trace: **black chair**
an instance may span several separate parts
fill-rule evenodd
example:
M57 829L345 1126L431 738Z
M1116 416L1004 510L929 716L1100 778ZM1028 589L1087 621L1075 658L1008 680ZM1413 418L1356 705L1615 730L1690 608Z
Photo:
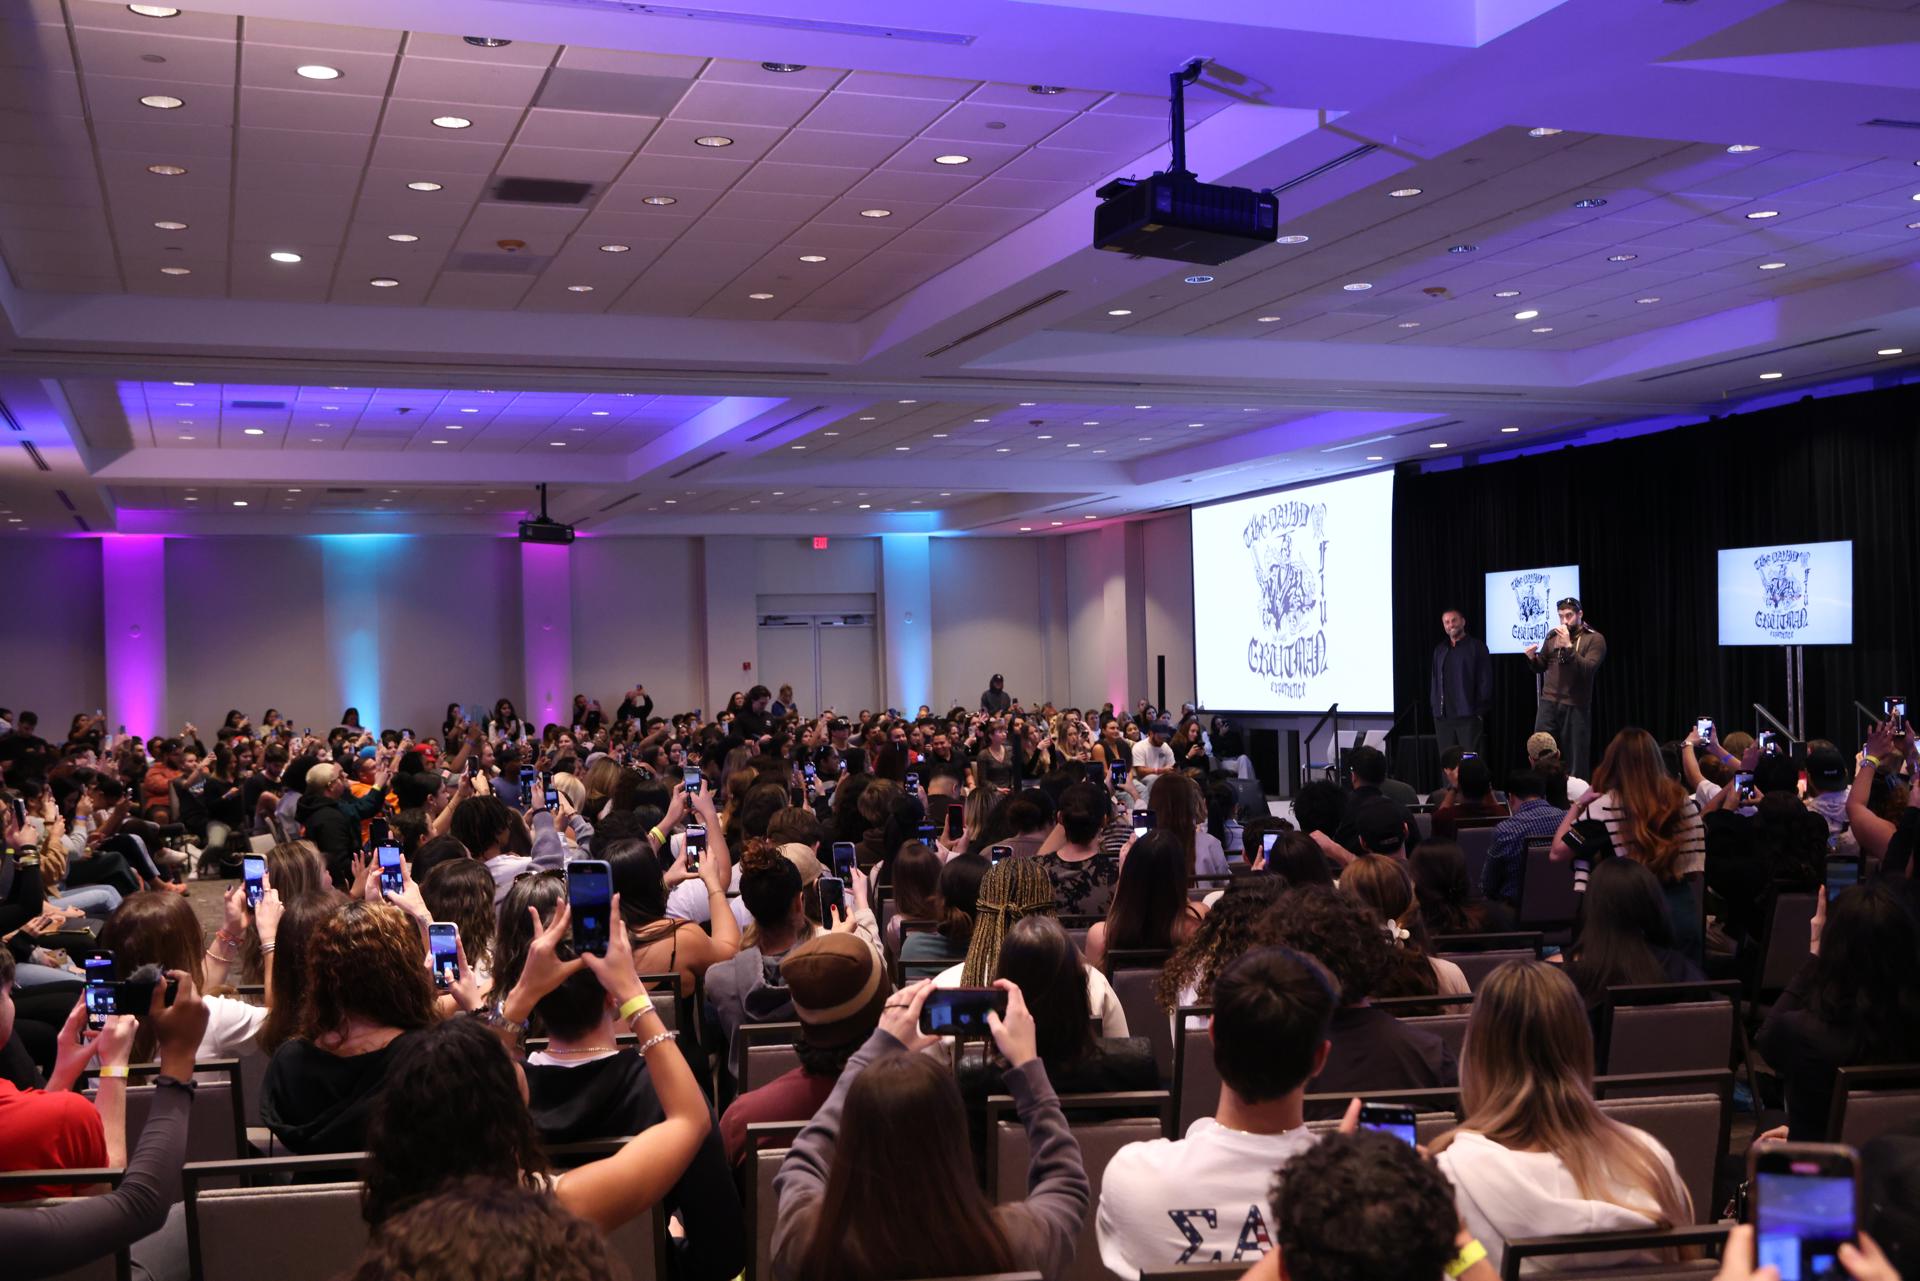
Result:
M1401 1018L1410 1016L1440 1014L1462 1010L1470 1007L1474 999L1473 993L1374 998L1369 1002L1371 1006Z
M1174 1012L1173 1033L1175 1050L1172 1081L1173 1119L1171 1137L1180 1138L1195 1119L1213 1114L1217 1106L1221 1082L1215 1064L1212 1044L1206 1025L1213 1011L1210 1005L1180 1007ZM1197 1019L1201 1026L1190 1026Z
M1250 1266L1247 1261L1194 1264L1165 1270L1143 1270L1140 1275L1141 1281L1188 1281L1192 1278L1219 1277L1238 1277L1244 1275Z
M124 1169L82 1168L65 1170L11 1171L0 1174L0 1197L26 1187L69 1187L75 1189L117 1186L124 1175ZM122 1248L64 1272L49 1275L45 1281L130 1281L130 1256L128 1247ZM61 1198L8 1202L11 1208L58 1204L70 1198Z
M793 1047L803 1027L798 1021L741 1024L735 1034L739 1068L738 1091L742 1094L763 1085L799 1066L798 1054Z
M1150 1041L1163 1083L1171 1080L1173 1069L1173 1041L1168 1011L1159 1005L1155 989L1171 952L1160 950L1117 950L1106 953L1105 966L1116 997L1126 1016L1129 1036L1145 1036Z
M1666 1148L1691 1199L1696 1222L1711 1223L1717 1218L1714 1194L1718 1158L1727 1149L1732 1113L1732 1074L1727 1071L1698 1074L1669 1074L1666 1085L1633 1084L1653 1081L1659 1074L1606 1078L1594 1082L1598 1109L1610 1118L1648 1133Z
M1724 1244L1731 1226L1715 1224L1664 1229L1523 1238L1506 1241L1501 1266L1501 1281L1518 1281L1524 1262L1560 1256L1625 1251L1674 1250L1693 1246L1715 1251ZM1552 1268L1552 1275L1560 1281L1608 1278L1618 1281L1691 1281L1695 1278L1711 1278L1718 1270L1717 1261L1710 1259L1665 1263L1586 1268Z
M1458 824L1456 838L1464 857L1471 886L1479 887L1482 883L1482 874L1489 857L1494 841L1494 829L1502 819L1496 819L1490 822L1475 820L1463 820Z
M195 1088L189 1116L186 1155L187 1160L221 1160L245 1158L248 1154L246 1109L243 1060L229 1058L202 1060L194 1064ZM125 1134L128 1153L134 1149L151 1109L155 1087L146 1083L162 1072L158 1063L129 1064L126 1092ZM86 1091L91 1095L98 1071L97 1066L83 1075ZM250 1059L265 1059L256 1053Z
M1882 1134L1920 1118L1920 1063L1842 1067L1836 1073L1828 1131L1829 1140L1858 1148Z
M1775 894L1762 939L1760 963L1754 973L1752 999L1758 1001L1771 999L1784 989L1808 959L1811 923L1816 907L1816 893L1801 891L1783 891Z
M1528 838L1524 846L1519 903L1515 921L1524 928L1558 931L1568 928L1577 916L1579 897L1574 885L1574 864L1572 860L1556 861L1551 858L1552 839L1548 837Z
M1735 980L1608 986L1607 1001L1595 1058L1601 1075L1710 1070L1731 1066L1741 1054L1741 984Z

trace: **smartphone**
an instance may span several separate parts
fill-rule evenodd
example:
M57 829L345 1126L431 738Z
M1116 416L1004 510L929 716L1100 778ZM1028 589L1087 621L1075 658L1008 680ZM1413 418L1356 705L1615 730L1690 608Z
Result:
M1836 1257L1840 1243L1855 1241L1859 1194L1858 1154L1846 1146L1804 1143L1757 1144L1749 1153L1749 1176L1752 1192L1756 1267L1775 1266L1782 1281L1817 1281L1848 1276Z
M97 1032L104 1028L108 1016L118 1012L115 1002L117 988L113 980L114 959L111 953L104 953L84 959L85 980L84 997L87 1011L86 1029Z
M1086 762L1085 767L1086 781L1096 784L1102 783L1105 776L1101 765L1097 762Z
M477 776L481 771L482 765L478 754L468 756L466 764L466 774L470 777Z
M956 799L946 809L944 822L946 839L950 842L959 841L964 835L964 816L963 805Z
M521 793L521 808L525 809L531 806L535 786L538 775L536 770L531 767L521 767L518 776Z
M985 1037L991 1035L987 1015L991 1011L1005 1017L1009 997L1003 989L988 987L939 989L930 992L922 1008L919 1027L925 1034L961 1037Z
M1752 773L1736 773L1734 783L1737 798L1744 802L1752 799L1754 794L1753 777Z
M550 813L556 813L559 807L559 793L556 788L549 786L544 789L544 807Z
M920 778L918 772L907 772L905 775L905 783L906 789L910 792L918 792L920 785Z
M1889 695L1883 701L1883 708L1886 719L1903 724L1907 718L1907 702L1904 695Z
M1263 834L1261 840L1261 848L1263 856L1270 860L1279 839L1282 833L1278 831L1270 831Z
M1136 809L1131 812L1134 835L1136 839L1142 838L1155 828L1155 817L1152 811L1144 809Z
M997 863L1014 855L1014 850L1011 845L999 844L990 847L990 862Z
M432 971L435 984L438 988L450 988L458 976L457 950L458 946L458 927L455 923L434 921L429 924L429 941Z
M243 860L243 875L245 887L245 900L248 908L257 908L264 892L264 881L267 869L264 857L255 855L244 855Z
M687 871L695 873L699 871L700 857L706 852L707 830L703 825L691 824L686 828L684 840L685 862Z
M1477 753L1471 752L1463 752L1460 759L1463 761L1477 759Z
M610 865L604 860L578 859L566 865L565 872L568 901L571 912L571 942L576 954L604 956L608 948L612 921L612 887Z
M399 893L404 890L404 876L401 864L401 849L398 845L387 844L378 846L376 851L379 869L381 891Z
M1763 754L1776 754L1780 751L1779 736L1775 731L1763 730L1758 734L1758 743Z
M369 820L368 826L370 843L377 847L390 843L390 827L386 819L376 817Z
M817 778L817 769L814 763L808 761L804 766L803 771L805 778L810 781Z
M831 927L837 919L846 917L845 892L846 882L839 877L822 875L815 881L819 900L820 920L822 925ZM838 918L833 914L837 912Z
M1414 1109L1410 1106L1385 1103L1363 1102L1358 1122L1363 1128L1387 1132L1410 1146L1415 1146L1417 1142Z
M1714 739L1714 723L1712 718L1703 716L1696 719L1695 730L1698 737L1702 743L1712 743Z
M939 828L931 824L922 824L917 829L916 839L920 842L930 846L934 844L939 834Z
M857 866L856 847L853 842L835 842L832 847L832 859L833 875L844 880L850 880L853 869Z
M1116 788L1122 786L1126 780L1128 765L1124 762L1113 762L1108 766L1111 785Z

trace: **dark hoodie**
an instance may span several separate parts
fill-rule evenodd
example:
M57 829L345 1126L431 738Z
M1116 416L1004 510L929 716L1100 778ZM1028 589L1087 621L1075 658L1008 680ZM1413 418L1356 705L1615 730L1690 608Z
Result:
M531 1115L544 1143L557 1144L636 1135L665 1117L641 1056L630 1049L604 1058L565 1066L527 1064L524 1068ZM718 1127L712 1125L690 1165L662 1202L667 1215L680 1214L687 1234L671 1243L668 1273L678 1281L729 1281L744 1268L745 1224Z
M352 883L352 855L360 848L362 821L380 813L386 804L387 788L379 787L359 797L348 795L339 798L303 795L296 805L296 818L303 826L306 838L317 848L327 863L330 876L336 887L344 889Z
M260 1108L262 1120L282 1145L297 1155L364 1152L368 1116L394 1058L414 1033L403 1033L380 1050L348 1057L335 1056L302 1039L287 1040L274 1053L267 1068Z
M729 1047L728 1068L737 1081L739 1074L736 1033L743 1023L785 1022L795 1019L791 998L779 969L785 953L768 957L757 946L744 948L735 956L712 966L705 976L705 993Z

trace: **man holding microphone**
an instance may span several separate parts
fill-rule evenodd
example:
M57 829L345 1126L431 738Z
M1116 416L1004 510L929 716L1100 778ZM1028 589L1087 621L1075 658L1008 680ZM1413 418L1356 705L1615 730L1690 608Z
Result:
M1566 597L1556 604L1562 622L1546 635L1542 646L1527 646L1525 656L1536 673L1545 673L1539 694L1534 731L1551 733L1561 748L1572 776L1588 778L1591 701L1596 674L1606 655L1605 637L1584 624L1583 608L1578 598Z

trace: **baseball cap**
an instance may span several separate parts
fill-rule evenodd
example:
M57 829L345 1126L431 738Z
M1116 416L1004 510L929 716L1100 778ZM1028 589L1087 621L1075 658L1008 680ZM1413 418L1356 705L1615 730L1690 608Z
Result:
M1405 830L1398 805L1384 797L1373 797L1362 802L1355 811L1354 820L1356 832L1364 849L1369 852L1379 854L1399 854L1402 850L1405 838Z
M1834 790L1846 784L1848 780L1847 760L1835 749L1822 747L1809 754L1806 764L1807 777L1811 783L1825 790Z
M852 934L826 932L791 950L780 964L780 975L786 984L797 1019L801 1024L800 1038L812 1047L831 1048L864 1041L878 1024L882 1009L893 989L884 968L868 944Z
M1526 749L1529 759L1536 761L1550 754L1557 754L1558 750L1557 742L1550 733L1542 731L1531 734L1526 742Z
M822 874L823 869L812 847L798 842L790 842L780 846L778 852L799 870L803 887L812 885Z

